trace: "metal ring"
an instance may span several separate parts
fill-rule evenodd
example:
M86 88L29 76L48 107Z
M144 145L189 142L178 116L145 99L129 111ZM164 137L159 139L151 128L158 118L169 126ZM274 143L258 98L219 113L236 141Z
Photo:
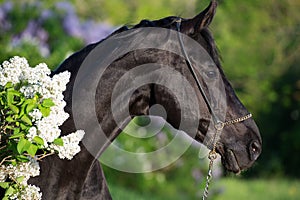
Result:
M215 160L217 158L217 154L216 151L212 150L213 151L210 151L208 156L209 160Z
M216 130L219 131L221 131L224 127L225 125L226 124L220 121L218 122L214 125Z

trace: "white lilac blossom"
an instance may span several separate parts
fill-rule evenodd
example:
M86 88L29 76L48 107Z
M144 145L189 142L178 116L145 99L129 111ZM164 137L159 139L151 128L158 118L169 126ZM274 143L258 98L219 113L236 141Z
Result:
M16 57L14 57L10 59L10 62L6 61L4 61L0 67L0 84L1 86L5 86L8 82L12 82L10 83L15 84L19 82L21 80L19 80L22 75L22 71L25 69L30 68L26 59L24 58Z
M27 185L27 186L21 189L20 192L16 193L13 194L9 196L9 199L12 200L41 200L42 198L42 193L40 192L40 188L36 186L32 185Z
M36 121L41 120L42 116L42 114L39 109L33 109L33 111L28 114L32 117L32 121Z
M40 188L32 185L28 185L27 181L32 177L38 176L40 173L40 168L39 164L34 158L28 157L29 162L18 163L20 164L13 166L15 165L9 164L11 165L1 165L0 168L0 182L4 182L8 178L13 180L17 180L18 178L22 178L20 182L18 183L19 185L19 191L9 195L9 199L28 200L28 199L35 200L40 200L42 196L42 193L40 192Z
M28 130L28 134L26 135L28 139L28 140L32 142L34 137L37 136L37 131L36 127L32 126L34 127L32 127Z
M69 116L64 110L66 103L62 94L65 90L70 77L70 73L66 71L55 75L51 78L49 76L51 72L45 63L38 64L35 68L31 68L25 58L15 56L8 61L4 61L0 69L0 85L4 86L9 82L15 84L23 81L27 83L20 88L20 92L22 92L26 98L32 98L36 93L42 96L41 100L50 98L55 105L51 107L50 115L46 117L42 117L42 113L37 108L28 114L32 117L32 122L34 122L34 126L29 129L28 137L30 141L36 136L38 136L44 140L44 146L46 147L60 136L61 132L59 128ZM70 159L80 151L78 144L81 139L82 139L84 132L77 133L74 133L69 136L65 136L66 144L72 144L71 146L64 148L58 148L60 149L64 149L64 152L60 155L66 155L65 150L68 149L75 153L69 153L68 156L61 156ZM77 142L77 146L75 149L75 142Z
M1 165L0 168L0 182L4 182L6 180L7 176L7 175L4 169L7 167L3 165Z
M56 145L54 144L50 145L50 148L55 150L59 152L58 155L61 159L66 159L64 158L71 160L75 154L77 154L80 150L79 142L81 141L84 135L84 131L80 130L79 130L74 133L72 133L68 135L62 137L63 142L63 146Z
M14 179L16 179L19 177L24 177L24 178L20 184L27 186L27 181L28 181L30 177L34 177L39 175L40 173L40 169L39 164L34 158L28 157L29 160L30 161L21 163L15 166L11 164L6 166L5 165L1 165L0 168L1 174L0 176L2 176L4 180L8 177L10 177Z
M36 99L37 102L42 105L43 101L49 100L53 103L49 107L49 112L46 116L38 106L28 113L32 124L23 138L35 144L37 136L40 140L39 144L44 151L50 153L57 153L61 159L67 159L71 160L76 154L80 152L80 148L79 143L84 136L84 130L78 130L75 132L61 137L61 131L59 127L68 119L69 114L64 111L66 104L62 93L66 90L66 86L70 78L70 73L66 71L53 76L52 78L49 76L51 72L46 64L42 63L33 68L30 67L26 59L16 56L7 61L4 61L0 67L0 86L5 87L8 83L13 84L13 88L18 85L19 92L23 93L25 99ZM39 188L33 185L28 185L27 182L30 177L38 176L40 172L40 168L37 160L37 156L33 157L28 157L28 161L15 164L4 164L0 165L0 182L4 182L8 180L16 180L22 177L20 182L16 185L20 186L18 190L9 196L9 199L41 199L42 195ZM60 139L63 144L55 143L55 141ZM17 139L15 141L17 142L21 139Z
M22 200L41 200L42 198L42 193L40 192L40 188L34 185L29 185L23 190L22 190L20 195L21 199Z

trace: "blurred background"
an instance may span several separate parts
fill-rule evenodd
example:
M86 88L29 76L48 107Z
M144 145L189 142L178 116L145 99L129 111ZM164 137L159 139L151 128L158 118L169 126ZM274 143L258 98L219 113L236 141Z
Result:
M210 26L222 56L224 70L241 100L253 115L260 129L263 140L263 151L255 166L238 176L231 175L223 171L221 166L216 165L215 178L211 186L211 199L300 199L300 65L300 0L294 0L254 0L248 1L226 0L219 0L219 6L214 20ZM32 66L41 62L46 62L51 69L55 69L65 59L74 52L79 50L89 43L95 42L104 38L117 28L125 24L129 25L138 23L142 19L157 19L171 15L178 15L186 18L191 17L200 12L209 4L209 0L108 0L72 0L68 1L54 0L37 1L33 0L0 0L0 63L15 55L25 56ZM179 160L168 167L152 173L138 174L124 173L104 166L110 190L114 199L200 199L207 168L207 161L197 159L199 151L199 145L193 144ZM154 149L168 141L171 134L166 133L144 141L139 141L124 134L114 142L123 148L132 151L147 151Z

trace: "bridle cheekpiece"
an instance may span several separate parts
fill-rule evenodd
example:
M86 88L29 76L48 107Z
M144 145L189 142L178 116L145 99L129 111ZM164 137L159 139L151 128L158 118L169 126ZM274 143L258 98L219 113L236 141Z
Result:
M181 18L177 18L175 22L176 22L176 26L178 35L178 39L184 56L186 60L187 65L195 81L200 92L203 97L206 104L212 116L213 121L215 130L215 132L212 138L208 144L208 146L212 146L212 148L210 152L209 153L208 157L210 161L209 165L208 174L206 178L206 184L203 195L202 199L204 200L207 199L210 180L212 179L212 169L214 160L217 158L216 147L218 141L223 129L225 126L237 123L242 122L252 117L252 114L250 113L242 117L235 119L223 122L221 121L215 113L205 92L197 76L191 61L190 60L185 49L184 44L182 38L180 34L180 27L182 20Z

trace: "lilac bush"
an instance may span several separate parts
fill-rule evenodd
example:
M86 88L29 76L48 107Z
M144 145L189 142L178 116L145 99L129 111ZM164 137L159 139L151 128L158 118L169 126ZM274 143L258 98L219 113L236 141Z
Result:
M2 50L0 61L2 61L13 55L19 55L27 57L37 63L47 58L47 64L51 66L56 66L70 54L70 53L78 50L87 44L99 41L109 35L114 29L114 27L106 23L100 23L93 20L81 20L77 15L75 8L68 2L59 2L49 6L42 2L31 2L33 3L23 2L16 3L14 2L6 1L0 5L0 31L1 35L0 40L0 46Z

